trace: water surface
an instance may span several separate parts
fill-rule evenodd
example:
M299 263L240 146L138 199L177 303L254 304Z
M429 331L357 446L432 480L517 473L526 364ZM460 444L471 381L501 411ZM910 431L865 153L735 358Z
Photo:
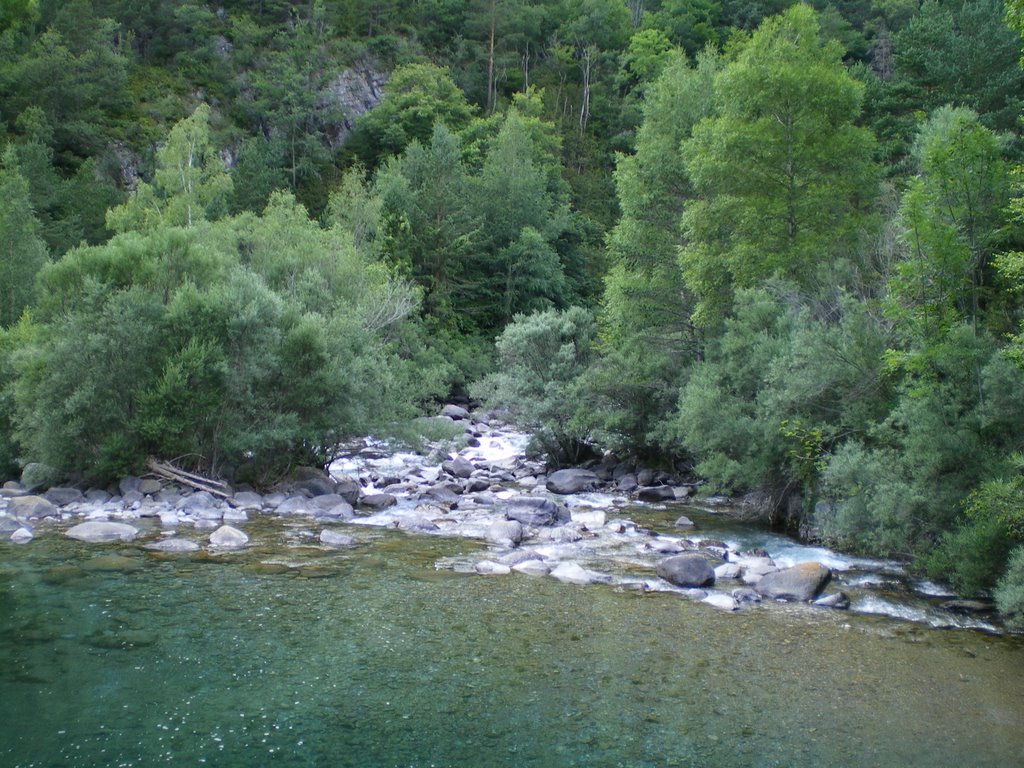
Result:
M44 536L25 548L0 547L0 766L149 766L163 764L234 766L925 766L1012 766L1024 756L1024 641L968 630L944 631L870 615L771 605L728 614L668 593L647 594L615 585L574 586L527 576L484 577L437 569L434 564L478 550L474 542L375 530L355 530L367 546L340 554L323 551L277 521L261 520L246 526L256 546L243 554L168 558L121 545L90 545Z

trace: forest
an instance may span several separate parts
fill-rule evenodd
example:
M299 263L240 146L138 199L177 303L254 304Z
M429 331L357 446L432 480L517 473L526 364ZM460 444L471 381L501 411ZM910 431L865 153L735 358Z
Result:
M264 488L299 465L327 466L346 437L393 433L440 399L459 393L508 408L552 465L571 465L608 451L700 477L706 493L760 493L769 520L850 551L898 557L965 594L992 593L1005 616L1024 622L1024 205L1021 195L1024 3L1019 0L816 0L345 0L222 2L135 0L2 0L0 21L0 475L38 484L107 484L157 456L212 476Z

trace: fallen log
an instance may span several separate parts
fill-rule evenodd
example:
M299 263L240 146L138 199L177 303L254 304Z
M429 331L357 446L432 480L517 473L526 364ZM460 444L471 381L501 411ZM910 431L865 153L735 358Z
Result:
M151 457L147 461L147 465L152 472L160 477L192 488L196 490L205 491L214 496L225 499L231 496L230 487L225 483L185 471L167 462L163 462Z

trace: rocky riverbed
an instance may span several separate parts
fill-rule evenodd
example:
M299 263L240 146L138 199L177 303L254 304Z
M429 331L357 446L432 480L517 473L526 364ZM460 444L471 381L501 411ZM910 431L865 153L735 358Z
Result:
M876 613L935 626L999 630L987 605L955 600L936 585L909 579L897 563L859 559L804 545L761 528L736 522L726 499L693 500L694 488L668 473L607 462L590 467L551 472L523 455L528 437L491 418L448 405L438 418L462 426L465 435L458 446L433 446L420 453L394 451L369 438L325 472L300 469L295 480L266 495L244 490L220 497L151 477L125 478L115 490L52 488L40 494L11 482L0 493L0 537L30 548L35 537L60 535L99 545L145 548L157 556L216 557L255 546L248 533L254 521L280 521L269 541L261 524L260 555L265 568L289 568L289 553L297 547L334 551L373 547L372 528L397 529L411 534L464 538L481 544L437 560L437 569L479 574L483 577L541 576L577 585L608 584L641 592L668 592L730 612L785 604Z

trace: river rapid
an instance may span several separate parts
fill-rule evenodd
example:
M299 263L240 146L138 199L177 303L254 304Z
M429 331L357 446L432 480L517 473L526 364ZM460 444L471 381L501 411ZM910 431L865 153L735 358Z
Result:
M535 550L550 563L571 562L595 577L585 586L518 572L481 576L479 564L506 558L509 548L485 540L488 510L463 503L447 514L454 522L416 530L402 521L423 518L422 504L402 497L395 506L335 526L357 539L356 548L328 549L317 538L325 523L310 516L254 515L237 524L250 537L246 547L172 555L145 549L141 542L94 544L42 533L25 545L0 544L0 766L267 766L1015 766L1024 757L1024 637L1002 633L988 619L943 609L942 588L907 577L897 563L850 558L737 522L720 506L640 503L621 495L588 493L565 499L584 536L529 536L516 550ZM763 547L780 566L818 560L833 569L833 584L852 599L848 612L769 600L725 612L653 575L665 541L716 539L735 552ZM437 459L369 450L341 462L334 469L371 480L432 469ZM518 462L525 437L501 430L461 453L472 462ZM209 532L182 519L173 534L203 542ZM170 535L159 518L134 520L148 537ZM681 534L673 523L685 513L697 528Z

